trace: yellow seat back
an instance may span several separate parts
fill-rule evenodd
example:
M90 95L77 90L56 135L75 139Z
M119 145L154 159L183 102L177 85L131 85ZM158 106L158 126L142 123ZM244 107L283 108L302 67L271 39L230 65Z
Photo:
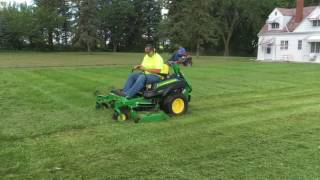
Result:
M161 74L168 75L169 73L169 66L166 64L164 64L162 70L161 69Z

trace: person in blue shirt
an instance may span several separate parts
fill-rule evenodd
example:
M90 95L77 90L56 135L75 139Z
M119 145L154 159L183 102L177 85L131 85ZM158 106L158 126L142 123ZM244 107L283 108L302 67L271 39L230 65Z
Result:
M186 56L186 49L182 47L179 47L179 48L172 56L169 61L179 61L185 54Z

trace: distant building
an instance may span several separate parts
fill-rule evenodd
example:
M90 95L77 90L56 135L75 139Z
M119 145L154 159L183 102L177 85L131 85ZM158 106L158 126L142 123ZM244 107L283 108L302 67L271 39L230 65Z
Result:
M285 61L308 62L315 62L320 63L320 6L304 7L304 0L297 0L296 8L292 9L279 8L275 8L269 16L265 24L258 35L259 39L257 60Z

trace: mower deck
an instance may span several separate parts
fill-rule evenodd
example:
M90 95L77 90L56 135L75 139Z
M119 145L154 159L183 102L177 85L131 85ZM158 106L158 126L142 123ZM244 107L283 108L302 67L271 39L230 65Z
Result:
M129 119L133 119L136 123L139 122L145 122L160 121L168 119L169 117L167 114L162 111L157 107L154 108L154 103L150 102L150 100L145 99L142 97L140 97L129 99L117 95L113 93L110 93L110 94L106 96L102 96L102 95L97 96L96 104L96 108L99 109L104 107L107 108L113 108L114 112L113 119L120 121L125 121ZM145 111L140 109L149 109L152 111Z

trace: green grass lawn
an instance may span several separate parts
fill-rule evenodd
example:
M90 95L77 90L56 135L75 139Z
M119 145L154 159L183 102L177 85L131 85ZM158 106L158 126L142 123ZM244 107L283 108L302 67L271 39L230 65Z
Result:
M190 81L194 90L188 113L183 116L160 122L134 124L133 122L120 123L112 120L110 110L95 110L95 98L92 93L97 89L105 91L112 86L120 87L124 84L132 64L138 63L143 54L75 53L0 53L0 179L175 179L320 179L320 64L258 63L245 58L202 57L194 60L195 67L181 69Z

